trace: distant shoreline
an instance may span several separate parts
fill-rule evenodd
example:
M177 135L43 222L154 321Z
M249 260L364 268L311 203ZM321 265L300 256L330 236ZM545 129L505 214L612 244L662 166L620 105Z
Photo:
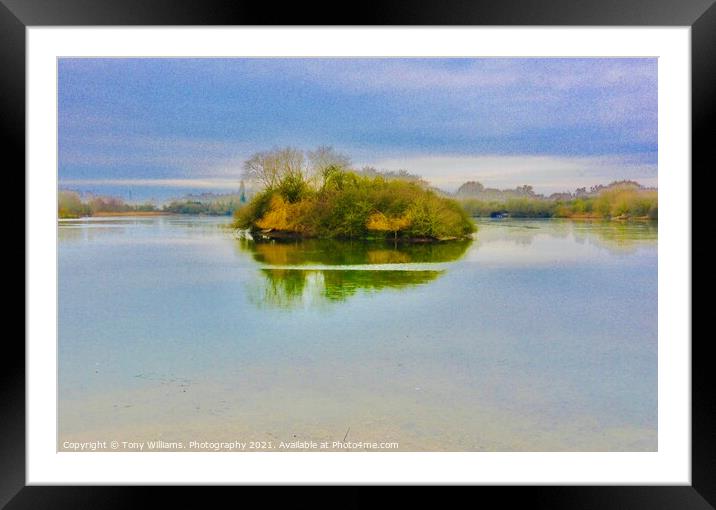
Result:
M476 220L510 221L511 220L559 220L582 221L592 221L609 222L613 221L624 222L653 222L657 223L659 219L649 218L648 216L630 217L619 217L607 218L599 216L546 217L538 216L515 216L500 218L492 218L488 216L471 216L471 219ZM214 217L222 217L231 218L230 216L222 215L215 215L184 213L179 213L160 211L152 211L136 212L129 211L125 212L109 212L93 215L73 217L58 218L58 220L77 220L91 218L114 217L144 217L167 216ZM290 233L294 235L277 235L273 238L292 239L309 239L309 237L302 236ZM268 233L259 231L257 234L268 238L273 237ZM424 239L415 238L411 241L424 241ZM412 240L403 238L404 242ZM377 240L377 238L369 240Z
M622 222L630 222L634 221L641 222L653 222L658 223L658 218L651 218L647 216L608 217L593 215L558 216L517 216L495 217L474 215L470 217L476 220L493 220L497 221L502 220L560 220L583 221L592 221L609 222L613 221Z
M57 219L63 219L68 220L89 218L110 217L137 216L160 216L174 215L176 214L162 211L122 211L120 212L99 212L95 214L73 217L62 217Z

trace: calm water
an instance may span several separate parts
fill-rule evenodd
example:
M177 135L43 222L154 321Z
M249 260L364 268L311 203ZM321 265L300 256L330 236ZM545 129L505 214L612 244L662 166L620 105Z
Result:
M169 217L66 220L59 225L59 449L68 441L267 441L277 450L281 441L398 442L400 450L474 451L653 450L657 448L657 233L656 225L536 220L483 220L473 242L418 246L330 242L270 244L238 239L226 226L228 218Z

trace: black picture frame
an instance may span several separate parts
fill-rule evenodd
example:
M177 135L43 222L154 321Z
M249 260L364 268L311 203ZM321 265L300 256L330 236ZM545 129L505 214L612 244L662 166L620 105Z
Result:
M692 48L692 167L704 170L716 160L716 143L712 140L716 99L716 6L712 0L511 0L470 2L457 0L425 1L411 5L401 1L362 2L350 12L297 3L278 7L264 3L238 1L120 0L0 0L0 122L5 162L12 161L15 168L25 168L25 90L26 27L34 26L131 25L465 25L690 26ZM518 500L542 508L683 508L713 508L716 503L716 414L712 390L716 383L707 350L710 338L692 336L692 484L688 486L606 486L574 487L538 486L518 488L480 487L481 491L491 491L507 506ZM159 493L157 488L25 486L25 465L25 352L19 336L6 334L0 385L0 506L10 509L135 507L142 506ZM373 499L354 489L349 496L341 496L341 506L369 505ZM191 497L179 488L184 504L191 504ZM332 506L337 502L332 495L324 501ZM322 503L311 497L310 506ZM205 504L203 492L197 500Z

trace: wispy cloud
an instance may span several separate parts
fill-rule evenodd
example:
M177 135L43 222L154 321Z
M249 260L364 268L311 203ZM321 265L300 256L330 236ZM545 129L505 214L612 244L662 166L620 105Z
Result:
M656 180L657 124L657 59L534 59L507 58L443 59L314 59L61 59L59 69L59 174L62 179L205 182L239 177L243 161L255 151L289 144L306 150L325 143L349 153L355 160L389 168L404 167L450 188L466 178L490 179L500 186L529 183L546 188L571 188L615 178L631 178L652 182Z
M296 58L292 59L246 59L244 66L253 76L270 78L279 73L283 78L314 82L319 85L359 93L370 91L447 90L479 91L487 88L502 89L513 87L558 91L582 89L638 88L655 83L655 59L623 59L497 58L392 58L376 59L354 58Z
M181 137L125 135L113 133L80 137L71 134L60 139L60 167L90 167L97 170L120 171L129 167L150 168L163 168L169 171L173 170L188 175L231 175L240 173L242 164L250 153L252 145L239 141L230 141Z
M216 190L237 190L239 187L239 180L235 179L220 179L215 179L61 179L59 183L61 187L69 187L76 186L80 187L103 186L145 187L164 188L199 189Z

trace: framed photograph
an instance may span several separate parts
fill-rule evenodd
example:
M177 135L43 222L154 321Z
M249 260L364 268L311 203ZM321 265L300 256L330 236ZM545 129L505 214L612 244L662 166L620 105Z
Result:
M81 485L528 485L544 507L710 508L715 500L712 379L702 341L691 336L692 167L712 160L713 142L707 139L714 105L716 10L709 2L624 2L607 10L597 2L576 6L568 2L440 3L405 12L390 2L350 20L317 20L210 2L188 6L106 1L89 8L80 0L52 4L2 0L3 121L10 151L25 170L25 338L11 359L26 359L4 374L1 502L11 508L58 507L79 496L102 508L117 491Z

